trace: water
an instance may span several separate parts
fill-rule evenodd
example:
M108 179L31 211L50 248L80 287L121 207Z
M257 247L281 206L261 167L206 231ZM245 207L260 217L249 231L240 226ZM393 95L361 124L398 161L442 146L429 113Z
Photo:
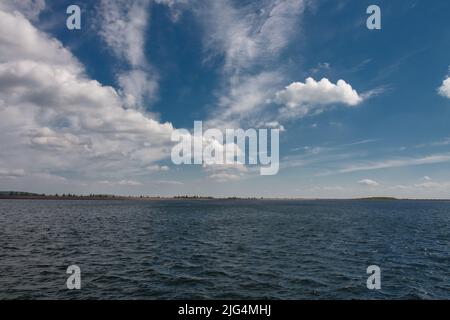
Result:
M62 201L37 200L0 200L0 299L264 299L450 299L450 202L426 201L155 201ZM371 264L379 265L382 271L382 291L369 291L366 286L366 268ZM82 273L82 290L66 290L66 268L73 264L79 265Z

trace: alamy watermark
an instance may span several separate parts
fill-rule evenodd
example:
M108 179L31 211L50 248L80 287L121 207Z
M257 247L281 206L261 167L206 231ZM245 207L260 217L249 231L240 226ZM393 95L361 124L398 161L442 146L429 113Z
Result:
M75 265L71 265L67 268L66 273L70 275L66 281L66 285L69 290L75 290L73 289L80 290L81 288L81 270L79 266Z
M77 5L71 5L67 7L66 12L69 15L66 20L66 25L69 30L80 30L81 28L81 10L79 6Z
M69 5L66 10L66 13L69 15L66 20L66 25L69 30L81 30L81 8L77 5ZM381 8L377 5L370 5L365 12L370 15L366 21L366 25L369 30L381 30Z
M367 278L367 288L370 290L380 290L381 288L381 270L379 266L375 265L372 265L367 268L367 274L371 275Z
M366 21L366 25L369 30L381 30L381 8L377 5L371 5L367 8L366 13L370 15Z
M203 125L202 121L195 121L193 135L186 129L176 129L172 134L171 140L178 143L172 148L171 157L172 162L176 165L224 165L260 165L260 175L274 175L278 173L279 169L279 129L228 129L222 130L215 128L206 129L203 133Z

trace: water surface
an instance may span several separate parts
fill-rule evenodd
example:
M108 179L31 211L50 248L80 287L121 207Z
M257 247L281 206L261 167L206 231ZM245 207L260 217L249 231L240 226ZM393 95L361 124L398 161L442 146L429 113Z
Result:
M165 201L114 200L107 201L0 200L0 299L261 299L450 299L450 202L438 201ZM382 290L372 292L366 288L366 267L375 264L382 268ZM73 264L79 265L82 273L82 290L66 290L66 268Z

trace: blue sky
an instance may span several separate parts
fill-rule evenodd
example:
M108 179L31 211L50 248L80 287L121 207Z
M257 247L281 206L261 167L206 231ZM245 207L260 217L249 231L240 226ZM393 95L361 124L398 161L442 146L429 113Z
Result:
M420 1L285 0L239 1L142 0L130 1L23 1L7 1L1 5L0 94L1 129L3 134L0 158L0 188L44 192L101 193L165 195L196 194L217 196L326 197L340 198L374 196L390 196L422 198L450 198L450 126L450 81L444 82L450 74L450 25L448 18L450 3L444 0ZM250 168L205 168L201 166L174 166L170 160L170 132L177 128L192 129L195 120L203 120L209 127L244 128L271 126L283 128L280 138L280 170L277 175L263 177ZM66 7L78 3L82 12L82 30L69 30L65 27ZM366 8L375 3L381 8L382 30L368 30ZM342 78L346 85L337 85Z

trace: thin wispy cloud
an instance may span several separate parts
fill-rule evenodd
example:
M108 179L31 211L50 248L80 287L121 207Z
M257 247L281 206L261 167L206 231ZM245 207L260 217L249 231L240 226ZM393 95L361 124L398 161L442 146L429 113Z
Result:
M144 101L152 101L156 99L159 77L155 69L147 59L145 52L146 34L150 24L150 0L101 0L97 8L99 20L95 22L95 28L98 29L98 34L117 57L121 59L125 62L125 67L121 68L117 76L117 80L128 106L145 110Z
M435 154L429 156L414 158L392 159L375 162L370 162L363 164L358 164L349 166L345 168L339 170L334 173L348 173L362 171L367 171L385 169L402 167L422 165L431 164L443 163L450 162L450 154Z

